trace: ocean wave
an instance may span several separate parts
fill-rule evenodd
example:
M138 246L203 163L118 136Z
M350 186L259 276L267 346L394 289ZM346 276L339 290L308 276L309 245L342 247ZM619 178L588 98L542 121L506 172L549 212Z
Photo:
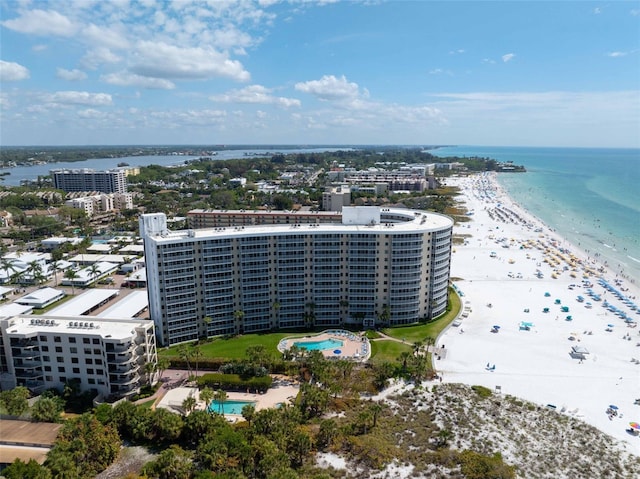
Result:
M627 255L628 258L635 262L640 263L640 259L635 258L631 256Z

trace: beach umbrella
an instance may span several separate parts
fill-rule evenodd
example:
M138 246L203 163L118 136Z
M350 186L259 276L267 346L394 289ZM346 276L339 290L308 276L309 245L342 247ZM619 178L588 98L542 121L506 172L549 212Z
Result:
M500 329L500 326L499 325L495 325L494 324L493 329Z
M630 422L629 424L632 429L636 430L640 430L640 423L636 422Z
M609 328L613 328L614 326L614 324L609 324L607 325Z
M615 405L609 405L609 408L613 410L618 410L618 407Z

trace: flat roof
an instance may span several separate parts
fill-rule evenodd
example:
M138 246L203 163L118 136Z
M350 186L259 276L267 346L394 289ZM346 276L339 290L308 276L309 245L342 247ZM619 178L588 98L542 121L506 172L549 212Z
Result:
M2 442L18 445L26 445L51 446L54 442L62 425L59 423L50 423L0 419L0 428L2 431Z
M37 334L67 334L94 335L117 340L130 338L134 333L134 328L141 326L145 327L154 323L150 320L142 319L111 319L83 316L55 316L50 314L44 315L28 315L17 315L7 319L11 323L7 329L7 333L20 335Z
M95 317L102 318L129 319L134 317L146 308L148 307L148 297L146 289L145 291L134 291L125 296L114 305L108 308Z
M20 304L25 304L29 305L34 304L41 304L51 300L59 296L65 292L63 291L48 287L44 287L36 290L15 300L14 302Z
M135 244L130 244L120 249L119 252L120 254L133 253L138 253L142 254L144 251L144 247L143 245Z
M10 303L5 305L0 306L0 317L14 316L20 314L30 314L33 310L33 306L29 305L23 305L15 303Z
M119 291L114 289L91 289L77 296L47 313L52 316L81 316L90 310L111 299L119 294Z
M162 235L150 235L148 238L158 243L170 243L184 240L185 238L204 239L212 237L218 238L263 236L268 235L283 235L291 233L297 230L302 234L342 234L365 233L387 233L391 234L422 233L440 230L444 228L453 226L453 220L447 216L436 213L398 208L380 208L381 216L394 217L395 221L384 219L381 223L355 224L329 223L295 224L285 224L249 225L173 231L169 231Z
M86 249L89 251L106 253L110 253L112 246L108 244L96 243L94 243Z
M14 290L15 288L0 286L0 296L7 294Z
M102 254L79 254L69 260L76 263L92 262L96 263L98 262L125 263L124 255Z

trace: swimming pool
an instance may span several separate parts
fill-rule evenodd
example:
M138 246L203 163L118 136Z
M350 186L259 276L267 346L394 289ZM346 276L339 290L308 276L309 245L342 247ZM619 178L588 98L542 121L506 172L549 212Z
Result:
M209 407L209 411L220 414L231 414L242 415L242 408L247 405L251 405L255 407L256 403L251 401L231 400L225 400L222 404L218 401L215 400L211 402Z
M296 346L301 349L312 350L324 350L337 349L343 346L343 342L332 338L319 341L297 341L292 344Z

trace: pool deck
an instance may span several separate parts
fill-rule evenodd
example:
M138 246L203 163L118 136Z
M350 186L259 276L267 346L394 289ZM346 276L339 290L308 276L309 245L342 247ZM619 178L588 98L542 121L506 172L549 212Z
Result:
M369 340L364 336L360 336L352 332L341 330L329 330L316 335L301 337L293 337L285 338L278 344L278 349L282 352L291 347L294 343L317 342L331 339L341 341L343 345L336 349L320 350L325 358L330 359L346 359L360 361L366 360L370 357L371 351ZM335 354L334 350L339 350L341 353Z
M272 387L263 394L235 392L227 392L227 399L231 400L255 402L257 411L264 409L273 408L279 404L288 403L296 397L300 388L291 381L285 379L275 378ZM159 401L156 407L164 408L177 413L183 413L182 406L182 402L191 395L198 400L196 410L205 410L206 406L199 398L198 387L177 387L177 388L167 391L163 398ZM241 419L240 415L225 414L231 421Z

